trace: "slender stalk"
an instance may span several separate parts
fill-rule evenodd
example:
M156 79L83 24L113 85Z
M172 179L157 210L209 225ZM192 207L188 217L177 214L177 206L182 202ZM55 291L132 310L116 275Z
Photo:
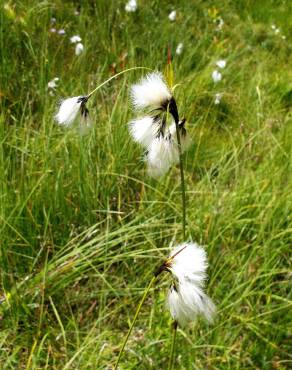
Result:
M128 340L136 321L141 309L144 302L146 298L148 293L156 279L157 276L153 276L149 284L145 290L143 295L138 306L133 320L127 334L125 338L117 360L114 369L116 370L120 361L121 357L126 345Z
M181 181L181 186L182 206L182 223L183 235L183 239L185 242L186 234L186 198L185 181L184 177L183 160L182 155L181 140L179 130L179 124L178 120L175 120L177 138L179 155L179 162Z
M173 368L174 361L175 347L177 331L177 327L178 325L176 321L173 324L173 331L171 347L171 352L169 361L168 370L172 370Z
M87 99L88 99L98 90L113 79L114 79L119 76L127 72L134 70L140 69L144 69L151 70L150 68L144 67L133 67L128 69L127 69L120 72L111 77L99 85L87 95Z

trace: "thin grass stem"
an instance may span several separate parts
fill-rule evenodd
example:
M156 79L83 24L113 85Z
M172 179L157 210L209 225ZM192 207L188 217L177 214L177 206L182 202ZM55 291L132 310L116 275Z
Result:
M153 276L149 284L145 290L143 295L138 306L133 320L127 334L125 338L121 349L119 353L118 358L115 365L114 369L116 370L117 368L126 345L134 326L139 314L143 304L152 286L155 281L157 276Z
M140 69L144 69L151 70L150 68L144 67L134 67L127 69L120 72L111 77L99 85L87 95L87 99L88 99L98 90L106 84L112 80L125 73L130 71Z
M178 325L176 321L173 324L173 333L172 338L171 349L169 361L168 370L172 370L173 368L174 361L175 347L176 342L177 328Z

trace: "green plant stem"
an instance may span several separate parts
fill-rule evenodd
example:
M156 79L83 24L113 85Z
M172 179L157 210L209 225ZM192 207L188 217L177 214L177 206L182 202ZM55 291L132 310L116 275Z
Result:
M117 360L114 369L116 370L120 361L121 357L126 345L128 340L136 321L141 309L144 302L146 298L148 293L156 279L157 276L153 276L149 284L145 290L143 295L138 306L133 320L127 334L125 338Z
M177 325L178 327L176 320L173 324L173 333L172 337L171 350L169 362L168 370L172 370L173 368L174 361L175 347L176 339L177 329Z
M181 140L179 130L179 125L178 121L175 121L177 138L179 155L179 162L181 181L181 186L182 206L182 223L183 239L185 242L186 234L186 198L185 181L184 177L183 160L182 155Z
M97 90L98 90L106 84L112 80L125 73L130 71L140 69L144 69L151 70L150 68L144 67L134 67L127 69L120 72L111 77L99 85L87 95L88 100Z

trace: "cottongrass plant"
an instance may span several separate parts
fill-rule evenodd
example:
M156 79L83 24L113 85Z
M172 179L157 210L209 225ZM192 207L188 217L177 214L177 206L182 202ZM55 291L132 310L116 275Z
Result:
M183 240L186 240L186 203L184 173L182 155L183 151L189 147L190 141L185 128L185 119L180 120L176 102L170 89L159 72L154 72L149 74L139 82L131 87L131 97L134 108L138 110L150 110L148 114L128 122L130 133L135 142L139 143L147 151L146 158L149 174L158 176L164 174L172 164L179 161L180 165L182 204L182 230ZM154 275L144 292L121 348L115 366L117 370L123 352L148 293L160 274L168 271L172 277L172 282L168 293L167 304L173 319L173 333L168 368L173 369L176 338L178 324L183 328L189 323L196 320L199 315L205 317L211 323L215 312L215 306L212 301L205 293L203 289L206 278L207 258L205 250L195 243L184 242L173 248L169 256L161 266L155 270ZM171 124L167 127L167 117L169 113L173 119Z
M212 322L215 311L215 306L211 299L203 291L205 281L207 277L206 270L208 266L206 253L204 249L195 243L184 243L177 246L173 249L164 265L166 271L172 273L173 281L168 294L168 307L173 318L181 327L185 327L188 323L194 321L198 315L204 316L207 321Z
M157 72L149 73L149 74L139 82L131 87L131 98L134 109L138 111L143 111L148 108L148 113L129 122L129 130L133 139L144 148L146 152L145 159L147 163L148 170L148 174L153 177L159 177L164 175L172 165L179 162L181 153L189 148L190 140L185 127L185 118L180 122L176 102L170 89L165 82L161 73ZM170 113L173 117L173 123L169 128L167 125L167 118Z
M87 107L87 102L93 95L97 91L106 84L115 78L127 72L139 69L150 69L145 67L134 67L127 69L120 72L111 77L99 85L92 91L88 95L80 96L76 96L68 98L61 100L58 111L55 115L55 119L59 125L68 127L74 124L78 120L81 127L90 125L90 121L89 110Z
M114 368L117 369L123 352L134 326L144 302L152 286L160 274L167 271L171 274L172 280L168 293L167 300L167 305L173 320L173 335L168 369L173 369L175 345L177 327L185 328L190 323L196 321L198 316L202 316L212 324L216 309L214 304L204 291L204 287L207 276L206 272L208 265L206 252L202 247L195 243L185 242L174 247L169 256L162 265L154 271L154 275L144 293L138 306L133 320L124 341Z

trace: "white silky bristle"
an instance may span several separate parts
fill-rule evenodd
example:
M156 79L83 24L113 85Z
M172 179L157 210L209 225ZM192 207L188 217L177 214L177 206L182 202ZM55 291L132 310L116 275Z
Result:
M125 11L128 12L135 12L137 9L137 1L135 0L129 0L127 4L125 6Z
M171 165L177 163L179 159L178 149L177 145L173 140L166 137L160 137L154 139L149 147L149 150L146 158L148 166L148 172L150 176L154 177L158 177L163 175L167 172Z
M206 271L208 265L206 253L204 249L195 243L184 243L175 247L170 254L170 259L173 258L170 262L169 269L177 282L175 287L171 288L168 295L168 304L172 317L183 327L189 322L194 321L198 315L204 316L207 321L212 322L216 309L214 304L210 298L203 291L205 280L207 276Z
M152 116L146 116L141 118L140 118L130 121L128 125L130 133L134 140L136 142L140 144L145 148L148 148L151 144L151 143L157 135L159 127L158 121L157 123Z
M131 87L131 97L134 108L138 109L142 109L148 107L159 107L171 98L171 94L169 89L165 82L161 73L157 72L149 73L149 74L139 82Z
M84 50L84 45L80 42L76 44L75 49L75 55L79 56Z
M79 103L79 99L82 97L81 96L75 97L74 97L63 100L56 115L55 114L55 118L60 125L63 125L68 126L72 124L76 118L81 106L81 100Z

